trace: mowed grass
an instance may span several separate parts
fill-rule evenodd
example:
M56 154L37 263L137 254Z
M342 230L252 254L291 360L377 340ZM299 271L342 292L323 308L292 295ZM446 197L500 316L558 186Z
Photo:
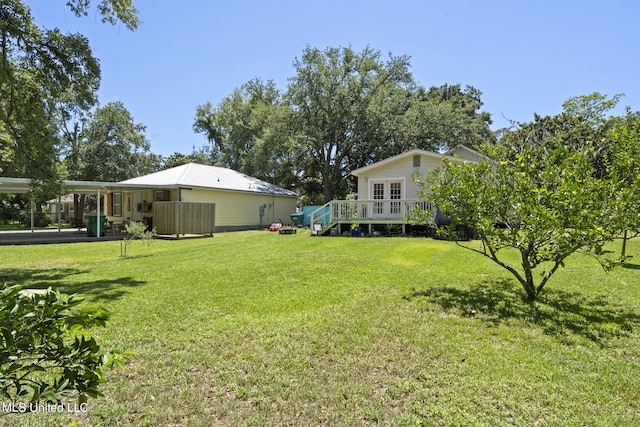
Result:
M605 426L640 425L640 267L633 264L606 274L592 258L575 254L552 280L540 301L532 305L524 302L522 289L502 270L484 258L448 242L410 238L313 238L304 233L286 236L264 232L238 232L198 240L156 241L148 248L135 241L128 258L120 258L118 241L84 244L1 247L3 280L37 288L50 286L86 296L86 304L105 306L112 313L109 328L91 330L105 349L128 349L136 353L124 370L109 371L103 398L91 400L87 413L0 415L1 425L170 426L354 425L441 426L582 425ZM628 250L640 264L640 242L632 241Z

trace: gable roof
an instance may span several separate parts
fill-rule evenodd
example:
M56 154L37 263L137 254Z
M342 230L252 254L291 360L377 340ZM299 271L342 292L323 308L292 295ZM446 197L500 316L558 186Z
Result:
M455 162L465 163L471 161L465 159L456 157L458 152L462 150L468 152L474 157L487 159L489 158L466 146L466 145L459 144L445 153L439 153L421 149L413 149L368 165L354 170L350 173L355 176L357 176L361 174L384 165L415 155L418 155L430 157L437 159L442 159L446 157Z
M194 163L189 163L176 167L120 182L126 184L147 185L157 187L167 187L174 188L183 187L245 192L252 193L272 194L286 196L297 197L297 194L291 191L236 171L231 169Z
M481 159L485 160L492 161L492 159L485 155L480 153L477 151L467 146L462 144L458 144L447 152L446 154L454 156L460 154L460 152L465 152L469 154L473 157L477 159Z
M442 159L443 157L447 157L446 155L430 151L419 149L412 149L412 150L404 152L400 154L393 156L387 158L382 160L360 168L356 169L351 172L352 175L357 176L361 174L384 165L415 155L418 155L430 157L438 159Z

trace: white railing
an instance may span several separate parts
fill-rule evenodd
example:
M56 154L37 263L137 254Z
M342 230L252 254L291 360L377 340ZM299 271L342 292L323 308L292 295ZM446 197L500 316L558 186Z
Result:
M436 209L432 203L428 201L413 199L385 199L383 200L334 200L326 204L310 214L310 222L313 232L314 228L314 224L321 223L325 226L344 222L358 223L370 221L375 222L391 221L397 223L405 221L412 222L410 219L415 210L431 212L431 219L435 218Z

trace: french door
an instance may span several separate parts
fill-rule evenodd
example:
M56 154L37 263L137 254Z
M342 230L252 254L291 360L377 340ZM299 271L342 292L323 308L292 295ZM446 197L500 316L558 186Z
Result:
M403 197L404 182L400 180L386 180L382 181L376 181L372 183L371 192L372 190L372 199L376 200L373 211L374 217L384 218L391 217L400 217L402 214L401 203L400 201Z

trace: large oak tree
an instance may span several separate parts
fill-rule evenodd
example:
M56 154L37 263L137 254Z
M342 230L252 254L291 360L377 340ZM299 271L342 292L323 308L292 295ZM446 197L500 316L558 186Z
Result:
M345 197L352 189L349 177L352 170L412 148L443 150L460 143L475 146L492 139L489 114L481 111L481 93L473 87L462 88L458 85L445 85L427 90L417 85L412 76L408 56L390 56L385 60L380 52L368 47L358 53L350 48L330 48L322 50L308 46L294 62L294 73L285 92L281 94L271 81L266 85L257 80L251 81L221 101L216 108L209 102L197 108L194 130L204 134L211 143L220 164L268 179L274 183L288 187L294 185L311 201L317 203Z
M87 110L95 105L100 79L99 63L91 51L88 40L80 34L63 34L60 30L40 28L33 20L27 2L19 0L0 1L0 168L4 174L30 177L37 183L49 183L58 180L57 160L58 152L58 124L73 110ZM113 24L121 21L128 29L136 29L139 23L137 11L130 0L102 0L96 4L98 13L104 21ZM90 0L70 0L65 3L77 16L86 15L91 5Z

